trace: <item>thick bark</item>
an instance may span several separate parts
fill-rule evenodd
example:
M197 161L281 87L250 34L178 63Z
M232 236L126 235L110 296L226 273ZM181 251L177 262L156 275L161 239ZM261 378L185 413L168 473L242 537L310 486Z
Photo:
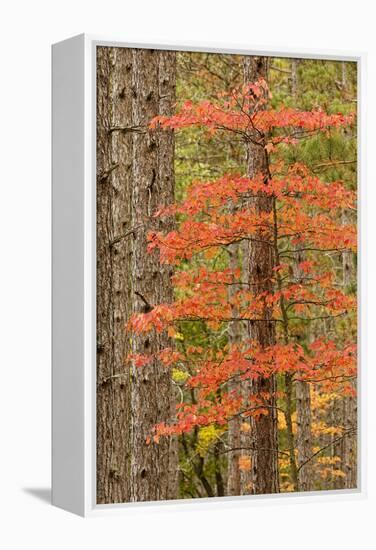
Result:
M129 500L130 444L129 432L130 408L130 389L129 370L125 367L124 358L129 351L129 337L124 328L130 313L130 239L124 239L115 244L111 243L130 226L130 215L132 138L130 134L110 131L115 126L128 126L131 120L130 85L131 51L124 48L106 48L98 47L97 72L97 273L97 503L123 502Z
M273 375L267 378L260 378L252 382L251 391L257 395L261 394L268 395L268 406L269 414L260 416L257 420L253 418L251 432L252 442L251 446L258 450L252 451L252 492L256 494L274 493L279 491L278 458L278 441L276 403L276 379ZM249 260L249 280L255 295L265 292L272 292L272 280L274 273L275 258L272 243L260 242L265 240L265 234L259 242L253 242L250 247ZM275 345L276 340L275 323L270 321L272 313L269 307L265 305L261 321L249 322L249 336L264 348ZM267 154L265 148L261 145L256 145L250 142L248 146L248 176L252 178L258 173L263 173L265 178L265 185L267 185L269 175ZM258 57L247 57L245 61L244 73L246 82L252 82L262 77L266 78L268 62L266 58ZM253 200L252 206L257 214L266 213L271 213L273 209L273 198L261 194Z
M142 311L145 306L142 296L152 304L171 301L172 293L169 268L159 266L158 255L146 253L146 236L152 225L150 216L159 204L172 203L174 196L174 172L173 168L174 140L171 132L148 132L146 127L150 119L157 114L170 114L175 100L175 53L102 47L98 49L97 76L97 337L98 341L97 364L97 503L104 503L177 498L177 441L173 439L157 445L146 446L146 439L155 423L170 419L174 412L174 401L169 370L158 364L138 369L127 366L124 358L131 352L145 353L158 351L168 345L167 339L159 334L136 338L125 329L131 314Z
M174 139L172 131L146 131L134 133L133 165L132 226L141 228L136 230L132 239L132 283L133 311L139 313L159 303L172 302L171 267L160 264L158 252L146 253L147 233L152 229L165 230L171 229L166 222L152 217L158 206L171 203L174 198L174 174L173 169ZM157 444L146 445L146 440L156 423L170 420L175 412L172 382L169 369L156 361L142 368L132 367L131 434L131 501L144 501L177 498L177 443L175 438L164 438ZM142 128L157 114L171 115L175 97L175 53L147 50L133 50L132 106L133 112L133 126ZM132 336L132 353L154 353L172 344L164 334L153 333Z

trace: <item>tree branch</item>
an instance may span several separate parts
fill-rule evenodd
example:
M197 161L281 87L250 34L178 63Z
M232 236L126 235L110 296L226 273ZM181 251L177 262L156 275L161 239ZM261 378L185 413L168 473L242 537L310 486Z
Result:
M331 441L331 442L320 449L313 454L306 460L299 465L298 470L299 471L308 463L315 457L323 451L332 446L343 439L349 435L350 435L357 432L357 428L353 428L351 429L346 431L345 433Z
M109 243L110 247L114 246L116 244L122 240L126 238L135 232L136 230L141 228L145 226L143 224L139 224L139 225L133 227L123 234L116 237Z

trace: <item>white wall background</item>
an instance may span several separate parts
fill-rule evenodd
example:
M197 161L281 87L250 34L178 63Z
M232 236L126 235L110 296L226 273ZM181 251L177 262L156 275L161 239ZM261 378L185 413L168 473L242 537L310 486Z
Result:
M375 549L375 445L376 389L374 337L375 281L375 240L376 132L375 128L376 68L375 20L371 1L321 0L268 0L264 1L176 0L108 0L14 1L3 5L1 14L0 117L1 162L0 167L1 309L0 434L0 483L1 521L0 540L4 549L148 548L207 549L237 548L280 549ZM52 507L45 501L50 475L50 44L80 32L111 36L131 41L211 41L271 48L331 49L368 52L368 75L367 140L363 152L368 154L368 296L368 424L368 499L356 502L316 502L312 504L272 504L239 508L230 504L215 510L167 511L157 512L146 509L141 513L84 520Z

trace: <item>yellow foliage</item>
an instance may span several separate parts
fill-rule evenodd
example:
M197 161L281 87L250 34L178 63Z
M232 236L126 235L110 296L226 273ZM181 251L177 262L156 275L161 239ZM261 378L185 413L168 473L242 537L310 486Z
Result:
M285 416L283 412L278 410L278 428L282 430L288 429L287 428ZM291 414L292 424L292 428L293 434L296 434L297 430L297 413L295 412Z
M278 425L279 429L283 430L286 429L287 426L286 425L285 417L282 411L278 410Z
M325 456L317 458L317 462L318 464L327 465L333 465L341 461L340 457L336 456Z
M321 393L313 388L312 387L311 394L311 403L313 411L317 414L323 415L331 406L334 401L340 397L335 393Z
M186 372L177 368L174 368L172 371L172 378L174 382L178 384L182 384L186 382L186 381L189 377L189 374Z
M325 467L319 469L319 474L321 478L325 480L334 477L346 477L345 473L339 469L335 469L331 467Z
M292 422L292 431L294 435L297 433L297 413L295 412L293 412L291 416Z
M205 456L210 446L224 433L225 429L224 427L219 428L214 425L211 425L200 428L198 435L198 440L197 444L196 449L199 455L203 457Z
M339 470L333 470L332 473L333 476L336 477L346 477L346 475L343 471Z
M313 435L317 437L319 436L326 435L331 435L333 436L342 435L343 431L343 427L334 426L330 426L323 421L314 421L311 425L311 430Z

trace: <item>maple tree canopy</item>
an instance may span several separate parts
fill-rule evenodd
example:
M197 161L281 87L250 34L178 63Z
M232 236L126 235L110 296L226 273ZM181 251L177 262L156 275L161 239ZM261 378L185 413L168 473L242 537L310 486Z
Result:
M328 267L326 258L331 254L356 249L357 238L355 225L342 222L338 214L341 209L355 209L356 194L346 189L341 181L327 183L311 173L306 165L295 163L287 165L278 158L278 147L294 147L297 141L331 129L339 129L354 123L354 115L327 114L320 110L307 112L289 108L267 109L270 93L264 80L233 90L228 94L220 94L216 102L185 102L174 116L156 116L149 125L152 130L156 128L179 130L194 126L206 129L210 135L216 132L229 132L263 149L268 161L269 176L260 173L253 178L238 174L226 174L213 181L193 181L187 190L185 198L176 204L160 206L154 217L177 217L179 227L167 233L153 232L148 235L148 253L159 252L161 262L184 267L172 277L177 296L173 303L157 304L148 312L133 315L128 326L137 333L167 330L172 339L178 339L180 324L186 322L202 322L212 331L219 331L226 323L241 322L257 323L266 322L284 326L290 339L286 343L281 336L275 345L266 348L251 339L217 348L189 347L179 351L170 347L155 355L132 354L126 359L141 368L155 360L161 368L174 365L185 373L185 387L197 389L197 403L179 403L175 420L157 425L148 439L157 443L160 437L188 432L195 426L226 425L235 417L258 417L269 414L270 395L261 393L244 398L240 390L241 381L268 377L287 372L296 380L304 380L328 392L335 390L343 395L354 395L354 389L350 381L356 374L356 347L351 341L340 345L332 339L318 338L303 347L295 337L299 332L298 322L305 325L318 319L328 319L354 314L357 300L335 284L333 273ZM276 257L270 292L255 292L250 281L241 281L240 269L217 269L186 263L197 257L214 258L222 249L243 241L268 243ZM254 199L261 196L270 197L275 207L269 212L258 212ZM239 381L239 390L226 390L228 382ZM296 262L296 252L307 254L303 262ZM232 284L237 289L229 295L229 288ZM248 462L243 464L244 469L251 467Z

